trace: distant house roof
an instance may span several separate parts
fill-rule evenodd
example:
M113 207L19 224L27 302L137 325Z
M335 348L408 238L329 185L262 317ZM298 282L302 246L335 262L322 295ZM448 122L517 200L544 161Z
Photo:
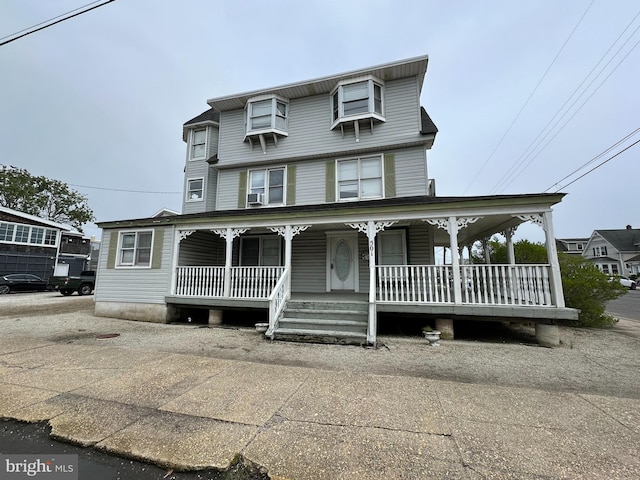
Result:
M40 217L29 214L15 210L5 207L0 206L0 213L2 213L34 222L47 226L72 233L77 231L75 228L69 225L59 223L44 219Z
M626 228L627 229L605 230L595 230L598 234L613 246L619 251L633 251L640 250L640 229L636 229Z

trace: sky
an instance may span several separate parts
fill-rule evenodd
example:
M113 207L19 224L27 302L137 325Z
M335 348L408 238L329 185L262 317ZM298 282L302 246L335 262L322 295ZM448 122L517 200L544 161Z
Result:
M567 196L554 209L554 229L557 238L589 237L594 229L640 228L637 163L640 147L640 105L640 4L635 0L459 0L326 0L320 1L118 0L0 47L0 162L65 182L86 196L98 222L148 217L166 207L180 212L186 145L182 140L182 124L208 109L207 99L317 78L423 55L430 55L421 101L440 130L428 155L428 170L439 196L486 195L512 193L566 192ZM0 38L7 39L17 32L89 4L90 0L0 0ZM515 237L543 242L545 234L536 225L526 224L519 228ZM84 233L100 238L100 228L90 223ZM576 181L579 176L602 163L600 167Z

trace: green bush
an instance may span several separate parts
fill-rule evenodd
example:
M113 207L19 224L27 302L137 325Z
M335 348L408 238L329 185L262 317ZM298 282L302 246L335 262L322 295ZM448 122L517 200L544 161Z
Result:
M606 302L617 298L626 293L626 288L616 281L611 281L609 277L603 273L592 263L580 256L569 255L564 253L559 253L558 256L561 272L566 307L575 308L580 311L579 315L578 326L587 327L605 327L614 324L617 320L613 317L605 313Z

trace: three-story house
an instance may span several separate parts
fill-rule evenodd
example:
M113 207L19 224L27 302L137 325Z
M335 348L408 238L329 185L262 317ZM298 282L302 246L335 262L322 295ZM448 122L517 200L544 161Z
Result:
M552 224L552 205L561 201L563 194L508 195L473 197L437 197L433 180L429 178L427 156L438 130L419 102L429 59L423 56L336 75L208 100L209 109L183 125L183 137L187 145L182 215L101 223L103 240L96 292L96 314L167 323L187 308L208 310L212 324L228 309L261 309L268 313L267 336L273 337L376 344L378 312L402 312L432 317L451 336L455 318L522 319L536 322L548 332L558 320L576 319L576 312L564 306ZM504 233L510 246L514 229L523 222L533 222L545 230L550 263L541 265L461 265L460 250L495 233ZM435 249L441 245L454 253L449 264L436 262Z

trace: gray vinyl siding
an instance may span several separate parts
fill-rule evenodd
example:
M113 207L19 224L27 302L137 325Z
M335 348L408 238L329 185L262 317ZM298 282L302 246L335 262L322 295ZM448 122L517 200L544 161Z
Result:
M109 252L112 235L118 235L119 230L103 230L102 244L106 247L100 251L97 283L95 291L95 302L120 302L165 304L165 295L169 294L170 290L173 243L173 227L156 227L156 232L163 229L160 268L108 268ZM161 236L154 235L154 242Z
M226 242L217 235L211 232L205 231L196 231L181 241L180 245L178 263L179 266L224 266L225 262L225 254Z
M206 160L217 153L219 137L219 129L210 125L207 128L208 133L207 138L207 147L205 159L197 160L189 160L190 143L187 143L187 149L186 162L183 186L182 214L197 213L214 210L215 206L217 186L217 174L216 170L210 167ZM203 201L195 202L188 202L186 197L187 193L188 180L195 178L203 178L204 197Z
M413 147L392 152L395 158L395 197L427 195L427 181L425 151L422 147ZM335 161L335 157L330 157L290 163L290 165L295 165L295 195L296 205L309 205L326 203L326 188L325 184L327 161ZM218 172L218 187L217 210L235 209L239 207L238 189L241 171L247 171L247 167L242 169L226 169Z
M422 224L415 224L410 227L407 234L408 244L408 263L416 265L425 265L434 264L434 262L431 241L432 236L431 233L432 228L434 228L423 222Z
M360 141L356 143L353 131L349 130L343 138L339 127L331 130L330 94L322 94L291 100L289 110L288 137L279 138L277 146L270 142L264 154L257 141L253 148L244 140L245 128L244 109L222 112L220 125L219 166L224 167L246 163L272 162L282 159L293 159L311 154L328 156L335 152L346 152L372 148L384 148L385 146L420 140L419 99L416 78L407 78L385 83L385 122L376 124L372 134L367 128L361 132Z

